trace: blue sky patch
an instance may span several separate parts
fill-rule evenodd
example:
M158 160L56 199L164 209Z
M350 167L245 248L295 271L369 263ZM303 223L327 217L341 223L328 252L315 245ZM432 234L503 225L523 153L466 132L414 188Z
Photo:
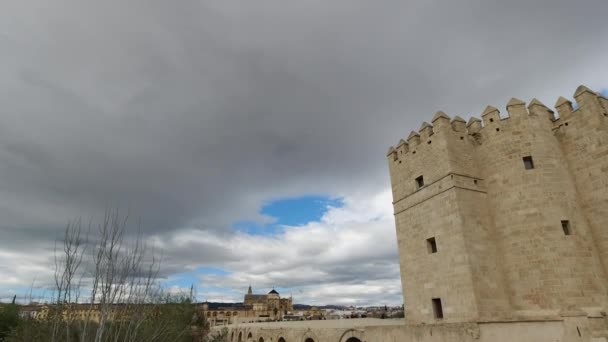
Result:
M244 221L238 222L234 224L234 228L239 231L255 235L274 235L282 231L282 226L300 226L312 222L319 221L330 207L341 207L343 203L342 199L326 196L311 195L305 196L282 199L269 202L263 206L260 212L261 214L275 218L275 222L269 224L256 222Z
M30 292L31 294L31 301L36 302L44 303L49 301L53 296L53 290L42 287L38 287L35 283L33 288L28 287L20 286L13 288L0 288L0 303L10 303L14 295L17 295L16 302L22 304L30 304Z
M339 207L343 205L342 200L338 199L334 199L326 196L305 196L302 197L278 200L269 203L263 207L261 213L270 216L277 218L277 224L292 226L296 226L303 225L307 223L320 220L327 211L329 207Z

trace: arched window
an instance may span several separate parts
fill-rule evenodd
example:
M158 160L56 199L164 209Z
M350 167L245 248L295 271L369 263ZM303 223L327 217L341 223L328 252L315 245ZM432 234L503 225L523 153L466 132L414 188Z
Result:
M238 338L238 342L242 342L242 332L239 332Z
M282 337L280 337L277 342L286 342L284 338Z
M361 340L355 337L350 337L350 338L345 341L347 342L361 342Z
M307 342L315 342L312 338L308 338L304 341Z
M258 341L259 342L264 342L264 338L262 337L260 337Z
M252 333L250 332L247 337L249 339L253 338L252 337Z

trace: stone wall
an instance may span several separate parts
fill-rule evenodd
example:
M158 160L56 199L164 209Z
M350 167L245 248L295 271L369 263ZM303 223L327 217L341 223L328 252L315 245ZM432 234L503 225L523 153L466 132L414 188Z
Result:
M556 318L566 311L599 312L605 308L608 259L608 160L608 100L581 85L574 94L579 106L575 111L564 98L557 102L560 119L555 119L553 112L537 100L532 100L527 108L522 100L512 99L507 105L508 116L502 118L498 109L488 106L482 114L483 122L473 117L467 125L459 116L453 119L439 111L430 124L424 122L419 132L413 132L388 153L405 301L408 323L458 322ZM432 299L440 299L444 318L439 318ZM436 253L430 251L429 239L435 239ZM532 164L524 162L530 156ZM425 185L420 186L420 175Z
M574 96L579 105L578 110L573 110L571 102L561 97L556 105L560 118L555 123L554 131L567 161L568 169L573 178L578 199L583 210L585 222L591 227L591 236L597 245L604 272L603 277L608 271L608 218L608 180L606 176L608 172L608 136L607 132L608 99L600 97L585 87L580 87ZM576 234L577 227L575 225L573 229Z

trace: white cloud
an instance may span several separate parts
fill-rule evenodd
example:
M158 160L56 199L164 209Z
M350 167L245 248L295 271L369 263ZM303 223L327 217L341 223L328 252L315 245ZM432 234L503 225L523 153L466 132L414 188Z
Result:
M224 241L214 240L230 249L236 260L219 266L229 271L228 275L202 275L200 286L209 286L229 288L234 292L243 291L250 284L262 291L274 286L291 290L297 303L328 304L360 303L377 304L381 303L398 304L402 302L398 263L396 237L392 212L391 193L387 190L370 196L344 197L344 206L337 208L331 206L319 221L296 227L285 227L284 233L276 236L258 236L242 234L227 237ZM185 232L174 237L173 241L202 241L198 233Z
M251 284L260 292L275 286L293 292L295 302L306 304L398 304L402 302L399 274L396 237L392 212L390 191L388 189L374 194L343 197L343 207L329 207L320 220L300 226L286 226L281 234L270 236L251 235L243 233L225 233L191 229L169 234L157 235L150 238L149 244L164 255L163 273L170 276L167 281L175 282L179 278L170 274L188 270L192 271L202 265L226 270L228 274L207 274L200 277L198 298L215 301L241 301L247 286ZM52 252L31 254L23 251L0 252L0 258L21 261L16 273L13 269L0 268L0 289L4 288L5 292L11 287L26 284L35 277L48 286L53 278L49 262L52 258ZM171 293L184 293L190 290L183 285L170 285L167 290Z
M38 250L34 251L12 250L0 250L0 260L14 260L13 264L0 265L0 288L13 287L23 287L33 284L35 285L43 283L48 285L54 273L51 262L53 254L48 252Z

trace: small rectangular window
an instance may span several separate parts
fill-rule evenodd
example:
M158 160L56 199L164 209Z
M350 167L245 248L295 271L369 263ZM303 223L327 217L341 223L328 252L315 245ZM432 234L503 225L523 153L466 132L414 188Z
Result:
M433 310L435 318L438 319L443 319L443 312L441 300L440 298L433 298L432 301Z
M424 181L423 176L420 176L415 179L416 183L418 189L422 188L424 185Z
M527 157L523 157L523 159L524 165L526 170L533 169L534 169L534 165L533 160L531 156L525 156Z
M563 231L565 235L571 235L571 233L570 224L568 220L562 220L561 223Z
M426 240L427 242L427 247L429 254L437 253L437 246L436 241L434 237L433 237Z

